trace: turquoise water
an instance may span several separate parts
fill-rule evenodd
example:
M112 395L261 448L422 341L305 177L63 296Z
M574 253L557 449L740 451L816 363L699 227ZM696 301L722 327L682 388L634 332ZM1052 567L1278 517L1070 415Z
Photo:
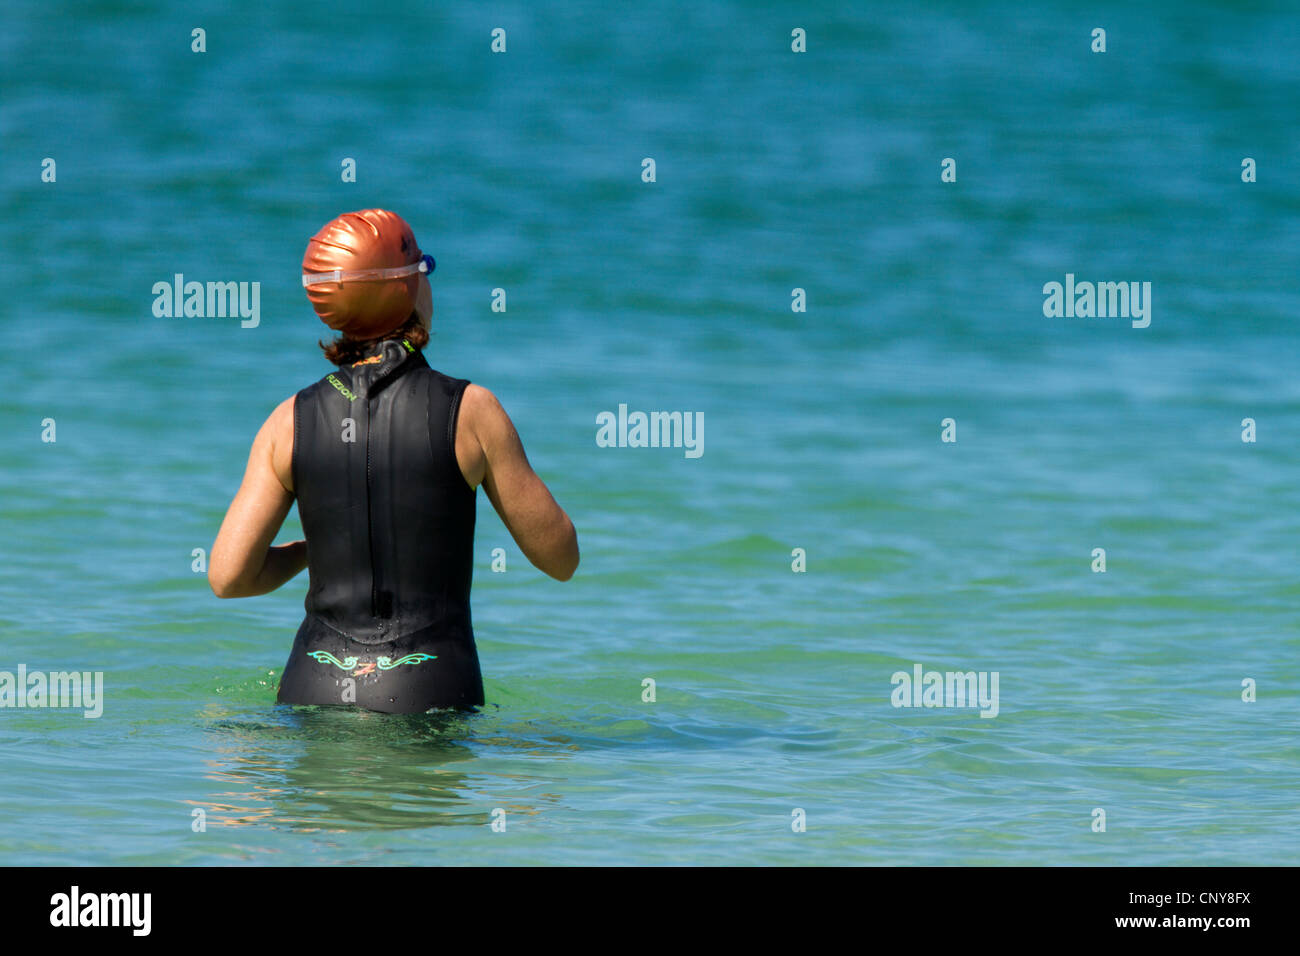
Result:
M0 324L10 350L0 477L0 669L104 671L103 717L56 709L0 709L0 861L9 864L769 864L1293 864L1300 849L1296 543L1300 532L1296 123L1300 89L1300 15L1284 4L1039 5L979 4L504 4L440 11L409 2L367 19L338 1L247 6L11 2L0 35ZM278 401L328 372L314 343L323 335L297 280L305 239L339 211L394 207L438 260L431 365L493 388L515 419L533 463L577 524L584 560L575 580L559 585L529 567L481 494L473 609L489 704L480 715L400 717L276 706L274 687L302 612L305 574L271 596L221 603L191 566L193 549L210 548L258 427ZM705 451L597 447L596 415L619 408L703 412ZM1043 284L1078 279L1152 282L1151 321L1044 317ZM891 674L924 669L999 673L999 711L891 707ZM152 285L173 277L261 283L260 318L154 318ZM1107 28L1107 53L1089 51L1094 26ZM792 28L807 30L808 53L790 52ZM207 53L190 52L193 27L207 29ZM357 183L339 181L344 157L357 160ZM957 182L939 181L944 157L957 159ZM507 53L488 50L496 26L507 30ZM57 182L40 182L42 158L56 159ZM1242 158L1258 162L1258 182L1241 182ZM656 159L656 183L641 182L642 158ZM301 535L293 512L278 541Z

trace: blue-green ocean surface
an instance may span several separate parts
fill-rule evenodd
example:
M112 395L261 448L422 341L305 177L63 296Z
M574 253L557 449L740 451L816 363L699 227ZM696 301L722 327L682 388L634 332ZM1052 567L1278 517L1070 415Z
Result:
M0 28L0 322L8 379L0 399L0 671L103 671L103 712L0 707L0 864L1288 864L1300 857L1300 638L1297 309L1300 305L1300 13L1289 3L952 3L431 4L86 2L11 0ZM306 239L339 212L377 206L399 211L437 262L432 366L492 388L514 418L534 466L576 522L584 557L576 578L561 585L531 568L481 494L473 611L489 703L478 715L404 717L276 705L276 683L303 610L306 574L268 597L219 602L192 563L212 543L258 428L278 402L329 372L299 276ZM619 408L704 413L704 449L598 447L596 418ZM1045 317L1043 285L1077 281L1151 283L1147 328L1123 318ZM232 317L155 317L154 283L188 280L260 283L257 325ZM894 673L997 672L998 711L892 706ZM302 534L293 511L278 541Z

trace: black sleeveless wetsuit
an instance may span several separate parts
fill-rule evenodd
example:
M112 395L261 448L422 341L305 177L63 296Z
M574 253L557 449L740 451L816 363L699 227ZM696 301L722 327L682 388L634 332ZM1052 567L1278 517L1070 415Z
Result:
M466 709L483 703L483 689L471 622L470 597L476 493L464 480L455 455L457 412L468 381L449 378L430 368L420 352L401 340L386 340L378 353L380 362L342 368L297 394L294 412L293 483L307 543L310 583L302 621L281 680L278 701L293 704L345 704L388 713L411 713L450 707Z

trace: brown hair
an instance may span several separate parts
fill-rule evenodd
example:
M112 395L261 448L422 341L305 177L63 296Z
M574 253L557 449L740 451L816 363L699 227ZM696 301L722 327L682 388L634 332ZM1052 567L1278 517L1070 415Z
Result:
M422 349L428 344L429 333L422 327L418 313L413 311L406 321L398 328L384 335L369 339L361 340L342 335L330 343L322 341L318 342L327 360L338 366L353 364L367 357L379 343L391 339L405 340L417 350Z

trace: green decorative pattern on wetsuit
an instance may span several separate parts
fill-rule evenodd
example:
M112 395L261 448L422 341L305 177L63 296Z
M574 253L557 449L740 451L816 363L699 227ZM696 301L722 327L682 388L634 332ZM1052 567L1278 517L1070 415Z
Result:
M355 656L350 656L341 661L331 653L326 651L315 651L308 652L308 656L321 663L329 663L341 669L350 670L357 666L358 660Z
M379 657L377 660L378 667L382 670L388 670L393 669L402 665L411 665L420 663L427 660L435 660L437 656L423 653L413 653L402 657L394 661L387 657Z
M421 653L414 653L403 656L395 661L385 656L378 657L376 662L379 670L391 670L403 665L414 665L429 660L436 660L436 655ZM358 657L350 656L340 660L330 652L317 650L307 654L319 663L327 663L344 670L352 670L358 666Z

